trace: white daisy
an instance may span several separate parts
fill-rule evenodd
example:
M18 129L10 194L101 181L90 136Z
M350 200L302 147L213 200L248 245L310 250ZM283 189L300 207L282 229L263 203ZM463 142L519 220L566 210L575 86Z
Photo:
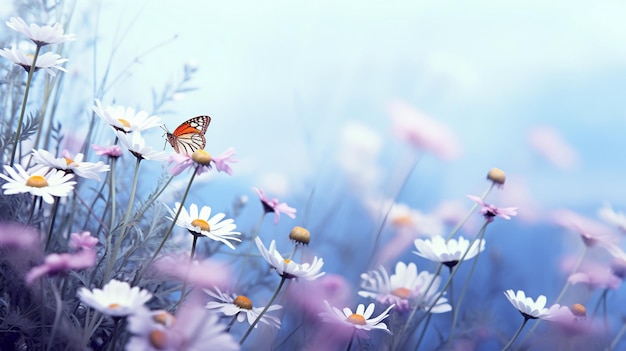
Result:
M134 313L152 298L152 294L147 290L136 287L132 287L126 282L115 280L111 280L101 289L94 289L91 291L83 286L78 292L78 296L83 303L105 314L118 317L127 316Z
M163 151L158 151L149 146L145 146L145 141L140 132L138 131L130 133L126 133L121 131L116 131L117 136L121 142L134 156L138 158L159 161L165 161L169 159L169 157L167 153Z
M382 266L379 271L371 271L361 275L362 282L360 286L364 289L358 292L359 296L375 299L380 302L387 304L394 304L401 309L407 309L413 304L418 304L421 309L428 309L434 300L434 299L441 294L437 291L441 283L441 277L435 275L425 271L418 273L415 263L406 264L403 262L397 262L394 275L389 276L386 270ZM450 311L451 307L447 302L446 298L440 297L430 313L441 313Z
M67 173L73 173L80 177L98 180L99 182L100 178L98 173L110 171L109 166L100 161L96 163L90 162L83 162L84 155L81 153L76 154L73 158L68 154L64 157L57 158L49 152L45 150L33 150L33 161L39 165L64 171Z
M414 251L415 254L435 262L440 262L451 268L457 264L461 259L468 260L474 257L480 252L484 250L485 245L485 241L483 238L480 242L476 241L470 246L470 241L462 237L458 239L451 239L447 241L441 236L436 236L427 240L415 239L414 243L418 251Z
M322 259L315 256L312 263L298 264L289 259L285 259L276 249L276 245L275 240L272 240L269 249L266 249L260 238L256 237L255 239L257 247L264 258L277 272L280 276L288 279L297 278L302 278L308 280L314 280L324 275L326 272L320 272L324 263Z
M218 317L204 309L186 303L178 311L175 317L164 311L150 311L144 308L139 309L136 314L129 316L128 321L128 330L133 334L126 346L126 350L131 351L139 350L146 351L198 351L209 350L232 351L239 350L240 346L231 335L225 332L226 327L218 322Z
M12 29L25 35L36 44L40 46L44 46L50 44L62 43L66 41L75 40L77 37L73 34L64 34L64 29L58 22L51 26L49 25L41 26L34 24L27 25L23 19L19 17L11 17L9 21L6 22L7 26Z
M525 318L534 319L542 319L550 315L550 310L545 307L547 301L546 296L542 295L539 296L535 302L531 297L526 297L524 291L518 290L516 295L513 290L508 290L504 292L504 293L507 298L510 302Z
M93 108L93 111L114 129L126 133L138 131L140 132L150 128L162 126L162 122L161 118L154 116L150 116L147 112L143 111L136 112L132 107L116 106L118 105L104 107L99 99L94 100L96 104Z
M14 169L6 164L4 167L5 171L9 176L0 173L0 177L8 182L2 185L5 195L10 195L22 193L30 193L35 196L40 196L47 203L52 204L54 200L53 196L60 197L68 196L73 190L76 182L72 180L73 175L58 171L53 169L43 168L37 170L26 172L21 165L16 164Z
M375 318L369 318L374 314L375 303L370 303L366 309L364 304L359 304L355 312L353 314L352 310L346 307L342 311L330 305L327 300L324 300L326 311L319 314L325 322L332 322L341 324L345 326L356 328L358 330L369 331L375 329L383 330L391 334L385 323L381 321L389 316L389 311L395 306L393 305L389 306L385 311Z
M234 250L235 248L230 241L234 241L241 242L241 240L235 236L240 235L240 232L234 232L236 226L233 219L229 219L223 220L226 214L222 213L218 213L211 217L211 208L208 206L203 206L198 212L198 206L192 203L189 208L189 212L183 206L176 221L177 225L188 229L191 234L197 236L205 236L213 240L221 242ZM178 201L173 209L166 207L171 216L167 218L173 220L180 207L180 203Z
M239 323L244 322L247 318L247 321L251 326L262 311L263 311L264 307L253 307L251 300L247 296L232 294L232 296L222 292L219 288L215 287L215 292L205 289L204 291L211 296L220 301L209 301L204 308L216 310L227 316L236 316ZM260 322L264 323L273 327L280 328L280 320L274 316L270 316L266 313L261 317ZM283 308L279 305L271 305L266 312L269 312ZM257 324L255 328L259 325Z
M39 69L43 69L52 76L56 75L54 69L66 72L66 68L59 66L69 60L61 57L60 55L50 52L38 55L35 67L35 72ZM8 60L23 67L28 73L33 62L34 56L26 54L18 49L5 49L0 49L0 56L4 57Z

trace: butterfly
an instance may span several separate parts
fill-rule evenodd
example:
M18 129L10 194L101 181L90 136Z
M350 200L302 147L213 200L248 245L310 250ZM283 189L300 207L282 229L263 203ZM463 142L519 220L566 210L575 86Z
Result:
M206 144L205 134L211 121L211 116L197 116L186 121L180 125L171 133L166 128L166 134L167 140L177 153L181 153L189 155L195 151L204 148Z

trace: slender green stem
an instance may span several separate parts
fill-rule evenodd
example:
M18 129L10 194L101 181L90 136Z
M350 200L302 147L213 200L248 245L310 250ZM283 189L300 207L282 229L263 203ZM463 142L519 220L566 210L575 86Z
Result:
M355 339L356 335L356 328L354 328L349 342L347 346L346 351L350 351L353 343Z
M239 275L236 281L235 280L236 284L240 286L242 281L243 275L247 270L247 267L249 263L250 256L254 246L254 242L260 230L264 218L267 213L266 211L263 211L256 225L253 230L252 234L250 238L250 242L248 246L248 250L244 256L244 260L239 271Z
M453 308L453 319L451 329L449 336L448 343L452 342L455 330L457 319L458 321L459 312L465 295L469 286L470 281L474 271L477 265L479 257L480 257L480 250L474 259L470 270L467 276L463 287L455 308ZM480 233L480 241L484 238L486 230L486 224Z
M56 308L55 317L50 334L47 345L46 350L49 351L54 343L54 339L56 332L61 316L63 308L61 293L59 292L54 284L49 284L51 285L51 289L53 293L55 298Z
M425 335L428 328L429 323L432 317L432 314L429 313L426 319L426 322L423 327L419 337L416 345L415 348L416 351L418 350L421 343Z
M285 283L287 279L287 278L283 276L276 290L270 300L262 311L257 317L253 323L250 326L238 344L242 345L255 327L272 304L278 295L280 291Z
M182 305L185 295L188 278L189 272L193 263L193 259L195 255L196 247L197 245L198 235L193 235L193 238L191 252L189 262L187 269L187 270L181 291L181 294L180 299L177 305Z
M139 173L139 169L142 158L137 156L135 167L132 186L125 217L120 234L117 239L110 257L109 257L107 261L107 265L103 279L103 285L107 282L111 276L113 268L126 233L129 223L137 187L138 177Z
M579 256L577 261L574 266L570 275L571 275L577 272L586 254L587 250L587 245L583 245L583 248ZM559 294L554 303L554 304L558 304L564 296L571 284L568 279ZM523 341L531 335L541 323L542 319L537 319L537 320L530 329L526 335Z
M228 324L226 329L225 332L230 332L230 330L234 324L237 320L238 316L239 313L242 313L240 312L236 314L235 314Z
M144 272L152 263L160 252L171 234L174 227L181 212L184 207L184 204L189 193L191 186L196 175L196 171L194 171L186 188L180 203L180 205L174 217L171 224L163 238L160 244L155 251L148 261L139 270L132 283L137 283Z
M33 76L36 69L36 62L41 48L41 44L37 44L34 56L33 57L33 61L30 67L27 78L21 109L19 118L18 120L16 133L15 138L13 142L10 162L10 166L13 166L16 153L21 132L22 125L28 98L30 88Z
M528 321L530 319L529 318L525 316L523 322L516 332L515 334L512 338L505 346L502 350L503 351L504 351L508 350L520 334L523 329Z
M54 227L56 220L59 205L60 199L59 197L55 196L54 199L53 207L51 215L51 220L46 241L46 243L44 248L44 252L47 250L50 244L53 233Z
M450 232L446 238L446 242L450 240L466 222L476 210L479 206L478 202L474 204L463 219L456 225L454 229ZM492 182L486 191L482 194L481 199L481 200L485 200L496 184Z
M626 331L626 325L625 323L612 341L609 347L609 350L614 350L618 343L619 342Z

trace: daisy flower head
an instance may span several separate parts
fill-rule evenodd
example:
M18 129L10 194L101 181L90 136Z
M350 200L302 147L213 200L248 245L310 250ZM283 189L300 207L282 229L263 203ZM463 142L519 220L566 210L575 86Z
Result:
M374 329L383 330L390 334L392 333L382 321L389 316L389 312L395 305L390 305L386 310L376 317L371 318L374 312L375 307L374 303L369 304L366 309L365 304L359 304L354 312L349 308L346 307L340 310L330 305L328 301L324 300L326 310L318 315L326 322L338 323L344 326L354 328L358 331L368 332Z
M258 235L255 239L256 245L264 259L274 268L281 277L289 279L294 279L301 278L307 280L314 280L324 275L326 273L321 271L324 263L322 259L315 256L312 263L299 264L289 259L285 259L276 249L276 244L274 239L267 250Z
M414 253L420 256L435 262L439 262L444 264L450 268L454 267L461 259L468 260L472 258L484 250L485 244L485 240L483 239L479 242L475 240L470 247L470 241L462 237L458 239L451 239L447 241L441 236L436 236L427 240L417 239L413 242L417 249Z
M488 222L492 222L495 217L500 217L507 220L510 220L512 216L517 216L517 207L496 208L496 206L485 203L480 197L471 195L467 195L468 198L476 203L482 207L480 211Z
M264 213L274 213L274 224L278 224L280 217L280 213L283 213L292 219L295 218L297 210L287 205L287 203L280 203L277 198L270 199L266 197L264 192L262 189L254 188L252 189L257 193L262 204L264 209Z
M171 153L169 162L175 164L170 171L173 175L178 175L187 169L194 168L197 175L208 172L209 172L214 165L217 171L226 173L232 176L232 170L228 163L235 163L239 161L232 157L235 153L234 148L231 147L218 157L213 156L204 150L200 149L195 151L190 155L182 153Z
M233 294L229 295L221 291L219 288L215 287L214 291L206 289L204 291L218 301L209 301L205 306L206 309L215 310L229 317L236 316L238 322L242 322L247 321L249 325L252 325L261 312L263 311L264 307L253 307L251 300L247 296ZM273 316L269 316L267 313L262 316L259 321L273 327L280 328L280 319ZM266 312L276 311L283 307L279 305L271 305ZM255 328L259 325L257 324Z
M122 154L122 150L119 145L113 145L106 147L101 146L93 144L92 146L91 146L93 150L95 150L97 155L102 156L107 156L111 158L117 158L121 156Z
M55 70L66 72L68 71L60 65L70 60L63 58L59 55L51 52L47 52L38 56L35 65L35 70L44 69L50 76L56 76ZM28 72L29 72L33 63L34 57L33 55L29 55L18 49L8 49L4 48L0 50L0 55L10 61L24 68Z
M150 311L144 308L138 310L136 314L129 316L128 321L128 330L133 334L126 346L126 350L131 351L139 350L146 351L201 351L208 350L235 351L240 349L239 345L230 334L226 332L226 326L218 323L218 316L194 304L186 303L180 307L175 316L165 311Z
M99 173L106 172L110 170L109 166L100 161L96 163L90 162L83 162L84 155L80 152L73 157L67 152L63 152L63 157L57 158L49 152L45 150L33 150L33 161L38 165L63 171L66 173L73 173L80 177L97 180L100 181Z
M8 176L0 173L0 177L8 182L2 185L5 195L10 195L22 193L31 193L32 195L41 197L46 203L52 204L54 200L53 196L60 197L67 197L73 190L76 182L71 180L74 175L52 169L44 168L28 172L27 173L21 165L16 164L14 169L7 165L3 166Z
M436 297L440 295L438 289L441 282L440 277L425 271L423 271L418 274L416 265L413 263L406 264L403 262L397 262L394 275L389 276L384 267L380 267L380 271L371 271L361 275L362 282L361 286L364 290L357 292L360 296L374 299L382 303L395 305L400 309L408 309L412 303L416 303L423 309L428 308ZM447 302L447 298L441 297L430 311L432 313L441 313L450 311L451 307Z
M128 133L117 130L116 134L122 144L136 157L140 159L145 159L159 161L166 161L168 157L167 153L163 151L158 151L149 146L146 146L145 140L139 131Z
M510 289L504 292L505 295L510 302L525 318L532 319L543 319L551 314L546 305L547 300L545 295L541 295L539 296L536 301L529 297L526 297L524 291L518 290L516 294L513 290Z
M151 128L162 126L162 119L156 116L150 116L147 112L143 111L136 112L133 108L116 105L104 107L99 99L96 99L93 107L93 111L116 131L120 131L124 133L141 132Z
M102 289L97 289L90 290L84 287L78 291L78 296L83 303L105 314L116 317L121 317L130 315L134 313L152 298L152 294L146 290L138 287L131 287L128 283L113 279L106 284Z
M235 232L236 226L233 219L224 219L225 213L218 213L211 217L212 209L208 206L204 206L199 210L197 204L191 204L188 211L183 207L180 211L179 215L176 221L177 225L187 229L189 233L195 236L204 236L227 245L231 249L235 249L234 245L229 241L233 241L242 242L236 236L240 235L240 232ZM167 218L173 220L181 205L178 201L173 209L166 207L171 216Z
M64 28L58 23L51 25L40 26L36 24L32 24L28 25L21 17L12 17L5 23L8 27L26 36L36 44L39 46L45 46L45 45L62 43L68 41L75 40L76 36L73 34L64 34Z

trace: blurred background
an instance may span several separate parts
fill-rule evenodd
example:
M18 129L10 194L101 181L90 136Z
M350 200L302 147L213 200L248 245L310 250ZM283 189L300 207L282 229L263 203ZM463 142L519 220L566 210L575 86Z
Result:
M255 224L261 208L251 187L258 187L299 209L296 220L285 218L275 227L268 218L261 230L265 242L286 234L293 225L309 226L314 237L309 251L325 258L328 272L342 274L357 291L360 273L381 263L388 267L397 259L418 262L418 269L433 269L433 265L412 254L412 244L393 254L382 250L400 234L392 216L400 203L420 216L409 234L416 237L447 233L453 220L473 205L464 195L480 195L489 185L484 176L492 166L505 170L508 182L487 199L496 205L518 207L519 216L509 222L499 219L487 231L487 258L479 264L481 274L474 276L473 298L494 297L476 303L498 307L507 316L514 314L501 292L505 289L524 289L530 296L547 295L552 302L565 282L565 259L580 252L582 245L577 234L554 224L555 210L568 209L598 222L597 210L608 204L618 213L626 208L623 151L626 147L626 85L626 3L619 1L464 1L290 1L112 1L78 2L66 32L77 34L78 41L66 44L68 58L64 102L69 122L85 128L97 85L109 69L109 76L102 102L133 106L150 112L154 105L154 95L173 82L180 82L185 65L198 69L186 86L197 88L177 94L159 113L170 130L191 117L206 113L214 118L207 134L207 150L216 155L233 145L241 162L234 167L234 176L209 175L191 200L227 210L234 199L244 195L250 200L237 223L245 232ZM594 290L574 290L569 300L587 299L595 304ZM482 219L476 214L461 234L473 237ZM1 20L14 15L14 3L2 0ZM149 143L160 149L165 142L159 130L149 136ZM81 139L78 131L75 139L66 138L68 148ZM510 322L512 330L519 322L517 314ZM109 134L101 142L113 141Z

